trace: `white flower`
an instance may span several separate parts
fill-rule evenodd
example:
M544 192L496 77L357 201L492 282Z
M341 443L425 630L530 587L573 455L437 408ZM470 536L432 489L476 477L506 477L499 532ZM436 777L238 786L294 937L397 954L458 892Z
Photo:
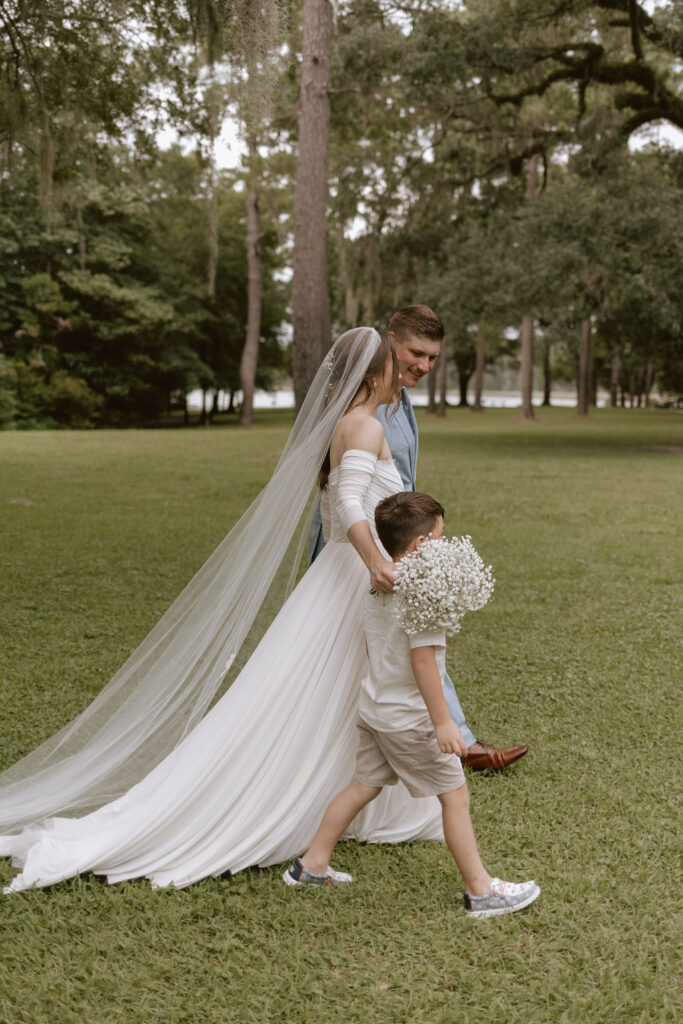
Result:
M466 612L480 609L487 603L493 592L495 582L491 566L485 566L472 544L469 536L447 540L427 540L415 551L403 557L397 564L394 590L398 597L397 608L402 627L411 635L425 630L442 631L452 636L459 631L462 618Z

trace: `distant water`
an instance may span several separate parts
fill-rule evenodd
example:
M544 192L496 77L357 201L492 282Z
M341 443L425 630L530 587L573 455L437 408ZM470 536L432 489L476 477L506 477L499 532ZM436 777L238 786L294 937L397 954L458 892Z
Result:
M282 389L271 393L260 391L255 392L254 405L256 409L279 409L294 408L294 392L289 389ZM521 407L521 394L517 392L491 392L483 393L482 404L488 408L514 408ZM558 407L576 407L577 402L575 392L558 392L550 396L552 405ZM411 392L411 401L417 407L428 405L428 393L424 390ZM200 410L202 403L202 393L198 390L188 394L188 405L191 410ZM459 402L459 391L449 391L447 397L450 405L457 406ZM229 401L229 393L219 392L220 408L227 408ZM534 392L532 400L535 406L541 406L543 399L543 392ZM608 404L609 395L600 393L598 397L598 407L603 407ZM234 398L237 404L242 397L239 391ZM471 395L470 402L474 401Z

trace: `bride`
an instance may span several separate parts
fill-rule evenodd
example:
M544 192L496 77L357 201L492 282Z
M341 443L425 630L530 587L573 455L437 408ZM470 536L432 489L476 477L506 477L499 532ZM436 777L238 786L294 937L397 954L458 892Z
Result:
M391 566L377 544L372 512L380 499L403 488L375 412L398 398L398 364L389 336L359 327L339 337L316 377L270 482L160 622L91 706L73 723L0 777L0 829L0 852L22 870L5 892L49 885L82 872L105 874L110 882L145 876L156 886L184 887L205 876L290 860L310 843L324 807L353 769L357 696L366 658L360 609L362 592L369 586L391 590ZM277 572L281 572L316 479L323 488L323 523L329 543L297 585L224 695L207 711L266 599ZM388 790L353 821L348 836L375 842L443 838L437 798L412 799L401 784Z

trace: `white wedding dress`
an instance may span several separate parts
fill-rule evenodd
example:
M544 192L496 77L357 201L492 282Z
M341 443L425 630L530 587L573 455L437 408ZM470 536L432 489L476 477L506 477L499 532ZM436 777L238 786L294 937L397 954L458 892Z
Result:
M9 856L22 870L6 892L48 885L86 871L106 875L110 883L145 876L156 886L183 887L209 875L283 862L302 852L311 841L327 803L353 777L358 692L366 661L361 612L363 591L369 586L367 570L347 538L342 524L355 509L368 518L374 533L373 511L380 499L404 488L393 462L380 460L366 451L350 450L331 474L322 507L327 546L298 584L230 689L183 741L152 772L120 798L81 818L53 818L14 836L0 836L0 855ZM413 799L402 784L388 788L353 821L347 836L373 842L443 838L438 798Z

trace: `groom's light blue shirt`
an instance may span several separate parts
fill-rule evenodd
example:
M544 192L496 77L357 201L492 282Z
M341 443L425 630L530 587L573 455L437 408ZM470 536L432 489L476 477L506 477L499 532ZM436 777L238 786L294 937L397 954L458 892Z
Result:
M377 418L382 424L391 453L404 485L404 490L415 491L416 487L417 458L418 454L418 430L414 411L406 390L402 387L400 404L398 408L386 405L378 407Z

